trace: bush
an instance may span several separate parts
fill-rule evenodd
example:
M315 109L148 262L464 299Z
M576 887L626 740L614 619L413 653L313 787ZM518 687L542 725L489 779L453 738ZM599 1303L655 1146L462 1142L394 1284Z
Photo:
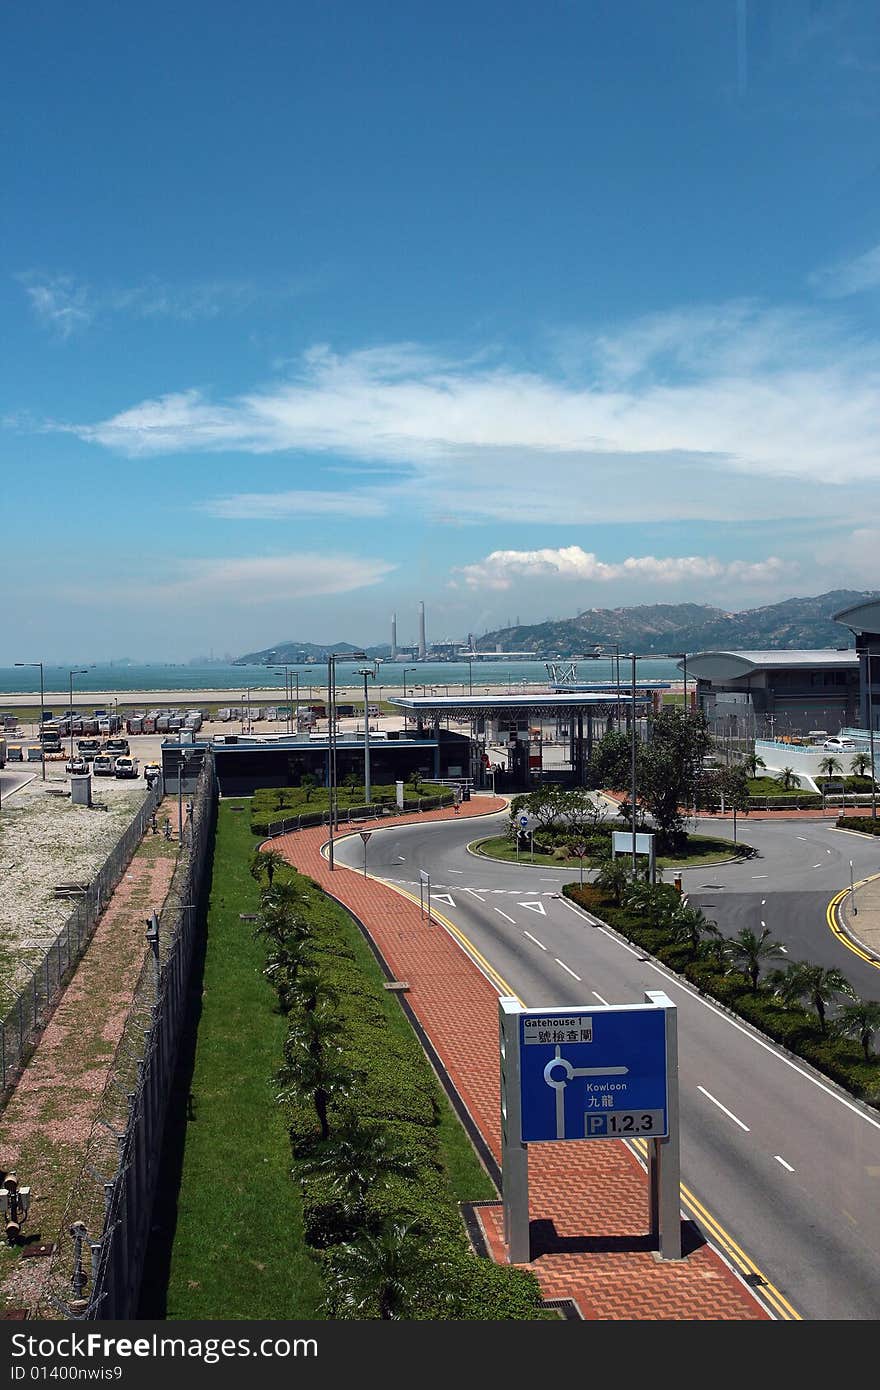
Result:
M869 816L840 816L836 823L837 827L875 835L880 835L880 815L876 818Z

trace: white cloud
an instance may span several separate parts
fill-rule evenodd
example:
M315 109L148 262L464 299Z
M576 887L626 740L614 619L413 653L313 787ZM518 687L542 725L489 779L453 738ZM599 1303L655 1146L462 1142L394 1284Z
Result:
M79 329L87 328L93 322L94 312L87 289L67 276L37 277L29 273L18 277L30 301L31 307L38 320L63 339L67 339Z
M179 562L177 573L164 580L145 582L137 577L109 587L73 586L66 596L75 601L89 601L105 607L133 604L157 608L170 603L176 613L187 612L203 603L253 610L254 605L307 604L315 597L349 593L376 584L397 568L393 562L347 554L315 552L299 552L291 554L209 560L184 559Z
M202 504L201 509L218 518L240 520L282 520L328 516L362 518L380 517L386 513L388 506L378 498L363 492L337 492L298 490L274 493L245 493L211 499Z
M383 494L423 513L498 520L539 520L549 524L693 517L728 519L828 514L858 506L858 487L877 482L876 422L880 408L880 352L876 346L849 342L837 321L803 311L763 311L750 303L652 317L616 334L595 334L587 340L592 362L586 385L471 359L457 365L406 343L339 356L321 346L304 355L291 378L216 404L194 390L145 401L97 424L72 427L79 437L132 456L235 449L256 454L308 450L395 466L400 476Z
M23 285L37 319L65 338L89 327L97 320L120 313L143 319L167 319L181 321L212 319L223 313L239 313L260 301L286 299L302 293L308 286L308 281L291 278L270 286L251 280L219 280L182 284L169 284L150 276L131 286L96 286L67 275L26 271L14 277Z
M815 272L809 277L810 284L821 293L830 298L840 298L880 288L880 244L858 256L839 262Z
M652 556L629 557L620 562L605 563L594 554L575 545L556 549L548 548L526 551L496 550L480 561L456 568L453 586L463 583L469 589L507 590L519 583L551 578L571 582L607 582L635 579L667 585L705 581L742 583L748 585L763 584L795 572L797 566L772 556L761 562L734 561L722 562L711 556L656 557Z

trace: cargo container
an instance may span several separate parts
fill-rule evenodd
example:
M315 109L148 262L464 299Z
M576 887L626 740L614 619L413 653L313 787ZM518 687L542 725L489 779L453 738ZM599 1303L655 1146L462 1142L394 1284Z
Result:
M44 750L41 744L27 745L26 754L26 761L31 762L43 762Z
M142 722L142 732L145 734L152 734L156 732L156 719L151 716L145 716Z
M99 732L98 721L94 718L83 718L83 733L87 735L97 735Z
M228 707L221 707L217 712L217 720L224 722L228 722L231 718L231 709Z
M17 761L23 761L22 745L19 743L10 743L7 745L6 760L10 762Z
M276 707L270 707L272 706L266 708L265 713L265 717L267 720L276 721L279 717L279 713Z
M169 732L170 727L169 716L165 715L160 715L155 722L155 728L156 732L165 733Z
M126 730L128 734L140 734L142 731L143 719L138 717L131 717L126 720Z

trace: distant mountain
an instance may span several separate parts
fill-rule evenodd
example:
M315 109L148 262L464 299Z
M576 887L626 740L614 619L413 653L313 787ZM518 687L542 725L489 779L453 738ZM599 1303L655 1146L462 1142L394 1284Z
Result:
M704 650L838 648L853 646L852 637L846 628L833 621L831 614L849 605L880 596L876 591L837 590L813 597L788 599L769 606L734 612L699 604L645 605L612 609L589 609L570 619L553 620L534 625L517 625L484 634L475 644L479 650L489 651L495 648L531 652L539 658L588 654L594 646L614 646L640 654L690 652Z
M566 657L589 653L596 646L613 646L642 655L707 650L829 648L852 647L851 633L832 619L832 614L854 603L880 597L880 591L857 591L840 589L812 597L787 599L769 606L733 612L706 605L688 603L644 605L611 609L591 608L569 619L549 620L541 624L512 626L486 633L475 642L478 650L528 651L537 658ZM387 643L364 648L345 642L324 645L305 642L285 641L272 648L246 654L234 659L233 665L281 665L326 660L328 653L364 651L369 659L388 658L391 649Z
M269 666L302 664L308 660L326 660L329 653L338 652L355 652L364 649L350 643L344 642L322 645L307 642L285 641L277 644L272 648L244 654L234 659L232 665L265 665Z

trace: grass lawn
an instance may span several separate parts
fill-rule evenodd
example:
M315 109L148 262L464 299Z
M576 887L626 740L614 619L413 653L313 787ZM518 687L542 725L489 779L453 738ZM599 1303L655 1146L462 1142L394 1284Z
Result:
M252 855L260 840L249 832L247 799L234 799L220 803L199 1016L192 1049L192 1077L179 1094L178 1113L191 1112L179 1132L177 1215L169 1250L152 1253L140 1317L174 1320L227 1319L307 1320L322 1317L323 1278L303 1239L300 1193L291 1175L291 1153L283 1109L275 1102L272 1077L281 1063L287 1021L276 1009L275 995L262 973L265 948L238 914L258 911L260 889L248 871ZM440 1143L452 1201L497 1197L496 1190L444 1094L440 1126ZM374 980L393 1029L411 1036L411 1027L396 998L382 989L384 977L366 941L353 929L352 944L360 967Z
M248 871L257 840L249 831L247 814L234 813L248 802L231 800L220 803L207 928L207 943L190 1094L190 1115L183 1133L182 1167L164 1313L145 1311L141 1316L174 1319L245 1319L304 1320L316 1317L323 1294L322 1276L303 1243L299 1191L290 1176L291 1156L283 1111L275 1100L272 1078L281 1061L286 1021L276 1010L275 996L263 974L264 946L238 914L257 911L259 888ZM161 1290L150 1295L161 1301Z
M705 865L726 861L733 857L733 847L730 840L699 835L691 835L688 839L688 854L682 857L658 856L656 865L662 869ZM562 868L579 869L581 862L578 858L557 859L552 855L536 851L533 858L527 850L521 850L518 856L514 847L508 839L502 836L472 842L469 849L485 857L497 860ZM585 857L583 864L585 873L590 866L589 859Z

